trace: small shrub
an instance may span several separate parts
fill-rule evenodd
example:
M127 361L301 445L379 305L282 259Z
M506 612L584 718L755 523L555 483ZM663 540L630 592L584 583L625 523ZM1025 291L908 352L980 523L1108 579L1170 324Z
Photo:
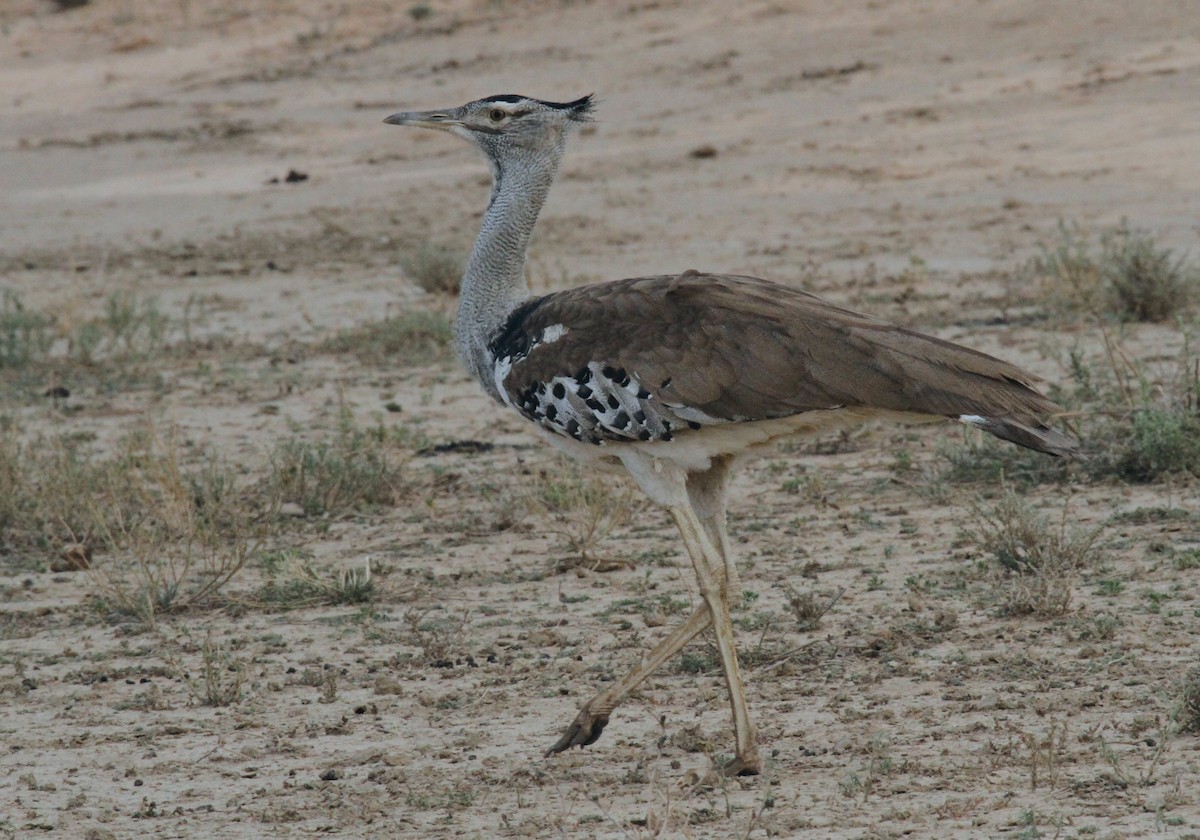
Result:
M329 440L313 442L295 438L279 443L270 458L271 472L266 481L268 495L280 503L295 503L306 516L336 514L369 506L394 504L405 486L401 468L391 450L386 433L381 429L364 430L356 426L348 414L343 414L337 433Z
M1095 544L1099 534L1099 528L1083 532L1066 527L1066 507L1059 525L1055 527L1031 511L1017 494L1007 490L1001 500L990 508L975 507L972 513L973 522L967 533L969 537L1001 567L1001 605L1004 612L1011 615L1029 614L1044 617L1061 616L1069 610L1072 587L1081 569L1095 564L1098 554Z
M1040 280L1041 296L1055 309L1114 315L1125 321L1162 322L1188 310L1200 296L1200 271L1184 256L1176 256L1173 251L1158 246L1147 232L1130 228L1126 223L1100 234L1098 253L1089 237L1078 227L1060 223L1057 242L1040 245L1040 253L1018 272L1019 277Z
M1131 482L1151 482L1170 474L1189 474L1200 478L1200 414L1185 411L1159 408L1148 408L1132 415L1122 429L1113 431L1120 435L1121 445L1101 454L1088 468L1094 474L1109 474Z
M318 571L309 561L286 551L264 556L262 563L267 580L256 594L256 600L262 605L284 609L291 609L322 605L345 605L367 603L377 595L377 589L371 573L370 557L359 566L340 569L336 574Z
M1103 281L1099 267L1093 255L1089 239L1079 226L1069 226L1060 220L1057 240L1051 243L1039 242L1039 253L1017 272L1020 278L1032 277L1038 281L1040 297L1057 310L1094 312L1100 309L1104 300Z
M186 668L177 650L168 652L166 657L172 668L183 681L193 702L212 707L225 707L237 704L246 696L247 670L245 662L238 659L224 646L214 641L211 628L209 628L199 649L200 661L196 668ZM188 642L186 647L191 647L195 643Z
M1200 476L1200 361L1187 334L1175 358L1152 363L1135 361L1120 342L1105 333L1105 354L1103 363L1089 363L1077 349L1071 351L1067 365L1073 387L1053 396L1072 408L1072 424L1081 445L1082 463L1051 457L1004 443L969 429L963 445L942 445L941 453L949 463L939 477L952 483L1005 480L1020 486L1082 478L1148 483L1174 475Z
M96 601L108 609L137 618L152 626L159 614L189 610L214 603L218 595L263 548L267 535L261 511L240 489L231 470L213 458L187 470L182 466L174 438L162 439L150 433L144 439L141 459L118 461L118 467L103 472L107 493L81 506L90 528L83 544L96 543L108 549L110 557L90 565Z
M1190 670L1182 682L1180 690L1180 699L1174 715L1176 724L1181 732L1192 734L1200 733L1200 666Z
M799 592L789 585L784 584L783 589L787 599L788 606L796 620L800 630L806 631L816 628L824 616L840 598L842 594L841 589L830 598L823 598L819 599L814 591Z
M407 255L402 261L402 265L407 275L417 286L430 293L452 295L458 294L460 288L461 278L465 270L465 262L462 250L441 244L423 243Z
M453 659L462 648L464 637L464 631L469 621L469 612L465 611L456 616L433 617L434 608L418 609L414 608L406 611L403 616L405 627L404 642L421 650L423 660L428 663L435 663Z
M1108 310L1124 319L1145 322L1163 322L1190 308L1200 290L1200 275L1183 256L1176 257L1171 250L1158 247L1149 235L1123 226L1103 236L1100 272L1106 287Z
M21 443L14 429L0 435L0 553L42 558L42 564L71 544L98 555L87 569L93 583L92 598L105 609L153 623L157 615L210 603L262 546L265 534L259 509L240 491L232 471L214 459L187 465L174 435L159 436L151 426L126 437L111 457L94 452L83 439L62 436Z
M584 474L576 464L559 461L555 473L542 472L532 502L552 519L548 529L564 538L576 560L565 565L579 565L598 571L609 570L630 565L625 561L597 556L597 549L600 543L627 521L632 511L633 493L624 483L615 488L613 479L594 479Z

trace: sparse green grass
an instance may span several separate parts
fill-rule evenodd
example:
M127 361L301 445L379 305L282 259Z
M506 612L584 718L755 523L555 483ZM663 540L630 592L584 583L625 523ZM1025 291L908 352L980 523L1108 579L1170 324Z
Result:
M166 346L171 322L159 309L155 299L126 292L114 292L105 301L103 312L98 316L67 324L43 312L29 309L14 291L0 290L0 374L14 380L41 383L47 379L69 382L82 376L101 382L110 388L135 376L132 363L149 361Z
M449 358L452 339L450 319L440 311L412 310L393 317L340 331L317 348L327 352L351 354L367 364L413 366L443 362Z
M230 470L212 457L187 465L180 445L171 433L163 437L149 424L122 440L113 456L100 455L84 440L62 436L21 441L13 428L0 435L0 552L37 559L41 565L70 545L81 545L96 556L89 569L94 581L93 597L99 606L152 623L156 615L209 603L261 548L266 534L256 505L242 492Z
M968 483L993 483L1005 480L1016 486L1025 487L1043 483L1062 482L1069 480L1072 467L1069 461L1026 449L968 429L959 444L943 444L940 451L948 463L939 476L942 480L957 484Z
M267 495L283 503L297 504L303 514L310 517L338 514L367 507L393 504L399 499L407 485L403 474L398 448L383 427L365 429L356 425L348 413L344 411L337 430L330 439L314 442L295 437L278 443L270 458L271 473L265 481Z
M317 570L309 560L291 552L273 552L262 556L262 567L266 581L255 594L255 600L263 605L280 609L295 609L323 604L332 605L345 605L366 603L374 599L378 591L371 572L370 558L364 558L360 565L341 569L336 574Z
M548 470L541 472L531 498L534 505L545 513L550 519L547 529L563 538L576 561L568 564L603 570L629 565L627 561L600 556L597 551L599 545L628 520L633 508L633 494L629 486L613 478L603 477L596 479L586 475L576 463L559 460Z
M17 293L4 288L0 293L0 370L23 368L46 357L53 343L50 318L42 313L28 310Z
M1073 587L1080 570L1098 564L1099 551L1096 545L1100 530L1084 531L1068 528L1066 507L1057 525L1051 525L1046 518L1035 514L1021 498L1010 490L993 506L974 508L967 535L999 565L998 598L1002 610L1005 614L1050 617L1063 615L1069 610Z
M456 295L459 290L461 278L465 270L465 253L463 249L440 243L423 243L408 253L401 261L406 276L425 291L435 294Z
M890 752L889 745L883 736L875 736L867 749L867 760L860 770L848 772L840 784L843 795L849 798L861 798L865 802L877 788L881 780L896 770L896 763Z

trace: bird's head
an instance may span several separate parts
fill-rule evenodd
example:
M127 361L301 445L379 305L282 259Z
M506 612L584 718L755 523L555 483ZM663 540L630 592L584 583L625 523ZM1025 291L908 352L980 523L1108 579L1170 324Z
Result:
M550 102L524 96L506 94L486 97L455 108L397 113L383 120L388 124L429 128L447 131L474 143L496 167L501 168L513 158L544 157L557 158L561 153L569 129L589 121L594 104L592 94L566 103Z

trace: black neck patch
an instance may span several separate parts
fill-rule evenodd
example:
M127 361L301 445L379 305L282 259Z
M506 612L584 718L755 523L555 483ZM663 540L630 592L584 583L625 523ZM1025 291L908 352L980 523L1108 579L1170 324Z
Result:
M541 296L524 302L513 311L504 324L495 334L488 348L494 360L509 358L515 362L526 357L532 349L534 337L526 328L526 321L545 300Z

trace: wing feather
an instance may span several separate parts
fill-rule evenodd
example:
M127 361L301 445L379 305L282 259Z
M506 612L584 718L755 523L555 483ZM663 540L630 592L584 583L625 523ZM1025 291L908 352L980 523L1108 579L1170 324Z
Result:
M1037 431L1047 429L1040 419L1059 408L1035 389L1036 378L994 357L837 306L809 293L754 278L686 272L682 275L637 278L554 293L524 304L520 324L506 325L507 340L526 349L524 355L513 361L503 386L512 394L593 367L627 373L648 396L635 402L663 423L701 415L719 422L767 420L815 410L853 407L952 417L973 416L993 419L992 431L1012 423L1010 438L1023 445L1037 442ZM538 345L538 335L557 325L566 329L552 344ZM623 412L634 405L622 397Z

